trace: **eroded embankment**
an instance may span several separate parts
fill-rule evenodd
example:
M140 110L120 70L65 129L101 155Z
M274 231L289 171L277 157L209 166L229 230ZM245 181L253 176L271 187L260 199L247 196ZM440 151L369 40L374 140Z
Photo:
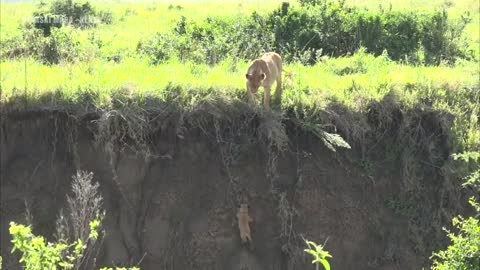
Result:
M445 240L440 229L459 209L460 192L455 179L444 174L444 167L450 153L449 131L452 120L450 116L427 108L407 111L387 99L382 102L370 104L367 114L352 113L339 105L332 105L313 122L302 121L302 115L268 115L238 110L222 111L211 104L193 112L169 109L137 112L125 110L79 114L70 114L65 111L20 111L3 113L1 125L1 248L5 269L20 269L10 253L8 222L12 220L25 223L25 201L29 206L33 219L35 233L51 236L54 230L56 216L70 188L71 177L79 169L93 172L95 180L100 183L107 215L104 223L106 232L103 248L98 256L98 265L130 265L140 261L143 269L310 269L312 260L303 254L304 244L301 236L321 244L327 240L326 249L332 253L332 269L418 269L427 264L427 256ZM241 245L236 223L236 205L245 201L249 202L254 221L252 225L253 251ZM335 152L326 145L335 144L335 139L322 131L341 134L353 148L349 150L339 149Z

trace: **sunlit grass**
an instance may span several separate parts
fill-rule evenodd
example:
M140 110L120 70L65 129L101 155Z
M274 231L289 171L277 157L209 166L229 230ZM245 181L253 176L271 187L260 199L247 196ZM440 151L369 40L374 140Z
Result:
M232 96L237 96L245 91L245 80L244 73L248 66L248 62L229 59L213 67L191 63L181 63L175 60L154 67L144 60L133 58L119 64L98 60L88 63L66 64L47 66L32 60L9 61L1 63L2 77L3 102L7 102L17 95L28 95L32 100L47 93L61 90L66 98L73 97L86 90L101 93L105 96L111 95L114 91L127 87L131 88L136 94L160 96L169 84L178 85L185 89L207 89L212 88L214 92ZM436 67L416 67L394 63L383 57L374 57L362 52L350 57L324 60L311 67L298 64L286 65L284 75L285 105L301 102L307 105L313 105L327 98L341 101L349 106L356 107L359 100L378 100L393 89L398 89L409 95L407 89L414 87L423 87L453 91L463 87L478 87L477 75L480 69L473 63L467 63L453 67L442 66ZM101 107L106 104L96 104Z
M92 1L98 10L107 10L113 12L115 23L110 25L102 25L94 29L84 31L79 34L85 37L93 33L97 36L106 44L113 49L125 48L133 50L141 39L158 32L165 32L170 31L183 15L190 21L198 21L210 16L247 16L254 11L263 14L277 8L282 1L277 0L257 1L244 1L163 1L141 2L99 1ZM12 36L21 34L18 28L27 21L32 19L32 14L36 7L34 3L2 3L1 8L1 38L6 39Z

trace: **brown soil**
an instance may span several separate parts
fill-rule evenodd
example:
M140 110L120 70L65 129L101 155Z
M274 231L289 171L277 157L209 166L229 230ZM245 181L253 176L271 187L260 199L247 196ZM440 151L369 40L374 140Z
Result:
M384 161L392 141L373 137L367 146L372 166L358 165L361 155L360 146L354 142L352 150L331 151L316 137L299 130L289 119L284 122L289 142L284 152L274 149L261 139L255 131L262 121L253 119L243 133L235 134L226 123L216 133L211 121L201 127L186 123L180 135L175 116L165 120L147 136L150 149L157 157L147 158L123 141L112 155L95 143L97 114L88 114L75 118L63 112L9 112L2 118L1 151L1 252L5 269L21 269L15 262L18 258L10 254L11 247L8 226L9 221L25 223L25 200L29 203L34 221L34 233L52 237L57 213L65 203L65 196L70 190L71 179L77 169L91 171L100 184L107 216L104 222L106 235L97 265L131 265L141 261L140 266L146 270L169 269L313 269L310 258L305 253L302 237L323 244L332 255L332 269L419 269L428 264L428 255L445 242L440 227L452 217L444 208L456 210L458 193L441 171L445 159L429 161L430 165L420 163L419 185L411 185L405 178L405 168L399 157ZM253 251L241 243L235 218L237 204L242 201L248 201L253 219L252 227ZM434 148L449 152L449 145L440 139ZM428 127L435 138L443 136L445 130ZM425 160L425 155L418 155L418 159Z

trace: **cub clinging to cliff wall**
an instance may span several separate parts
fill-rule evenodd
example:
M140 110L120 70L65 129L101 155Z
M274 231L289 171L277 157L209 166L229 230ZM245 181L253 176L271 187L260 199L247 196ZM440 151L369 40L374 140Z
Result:
M251 247L252 247L252 241L250 228L249 223L253 221L249 214L249 208L248 204L242 203L239 208L237 213L239 232L240 230L240 237L242 241L242 243L246 243L248 241Z

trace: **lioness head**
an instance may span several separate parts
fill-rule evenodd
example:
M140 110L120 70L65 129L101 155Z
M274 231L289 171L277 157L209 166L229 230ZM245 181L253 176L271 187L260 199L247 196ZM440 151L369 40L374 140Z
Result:
M258 74L246 74L246 78L248 81L250 87L250 91L255 94L258 90L258 89L261 85L263 81L266 77L266 75L265 73L262 73Z

